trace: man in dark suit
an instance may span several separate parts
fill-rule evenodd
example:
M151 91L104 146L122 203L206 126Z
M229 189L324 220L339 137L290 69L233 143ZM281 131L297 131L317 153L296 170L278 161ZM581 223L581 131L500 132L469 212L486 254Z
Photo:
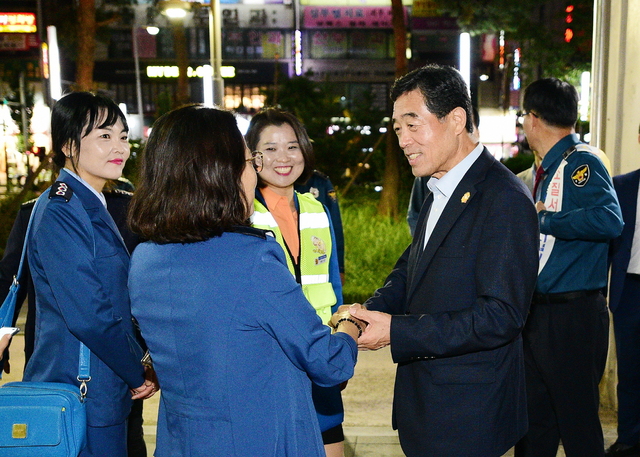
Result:
M420 212L413 242L400 258L383 286L365 304L368 310L353 306L349 312L370 324L359 340L360 348L377 349L390 344L393 360L398 364L394 396L393 427L398 429L401 446L407 456L454 457L501 457L525 433L527 426L523 353L521 337L536 279L538 238L537 219L530 194L521 182L489 153L473 134L470 96L461 75L453 68L430 65L414 71L396 81L390 94L394 103L393 128L415 176L432 176L428 184L430 192Z
M638 197L640 182L640 169L628 173L614 177L613 182L619 201L625 226L621 236L613 240L610 249L611 272L609 302L609 307L613 315L614 332L616 344L618 380L617 392L618 402L618 439L606 452L606 457L640 456L640 279L640 220L637 216L638 212ZM638 139L640 143L640 129Z

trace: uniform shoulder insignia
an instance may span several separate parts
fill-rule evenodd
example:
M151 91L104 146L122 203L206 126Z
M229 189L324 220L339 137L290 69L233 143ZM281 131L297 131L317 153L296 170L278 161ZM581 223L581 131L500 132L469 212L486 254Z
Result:
M319 189L315 187L310 187L309 192L314 198L318 199L320 195Z
M70 201L73 195L73 190L64 182L60 181L56 181L52 186L49 193L49 199L56 197L60 197L64 198L66 202Z
M575 186L580 187L584 187L588 181L590 177L590 169L588 164L584 164L579 166L573 171L571 175L571 179Z

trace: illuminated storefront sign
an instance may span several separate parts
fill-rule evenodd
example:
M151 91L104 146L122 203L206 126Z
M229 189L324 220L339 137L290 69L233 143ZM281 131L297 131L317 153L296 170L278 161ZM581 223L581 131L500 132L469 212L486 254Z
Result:
M0 33L34 33L37 31L36 22L36 17L34 13L24 13L4 12L0 12Z
M348 7L318 6L308 6L304 8L303 17L303 23L305 28L350 28L354 27L367 28L393 28L391 7L372 7L368 6ZM404 11L405 23L407 18L407 9L403 8Z
M179 74L179 68L176 66L147 66L146 71L147 76L151 78L177 78ZM187 72L187 76L191 78L202 78L207 75L207 69L203 66L199 66L194 69L192 67L188 67ZM235 77L235 67L231 66L222 66L220 71L223 78L231 78Z

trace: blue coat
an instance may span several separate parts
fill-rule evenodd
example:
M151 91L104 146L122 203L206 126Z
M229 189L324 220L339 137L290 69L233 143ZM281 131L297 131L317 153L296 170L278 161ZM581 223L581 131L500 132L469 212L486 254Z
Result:
M158 422L156 457L197 455L206 456L306 456L324 456L323 445L311 395L311 381L322 386L333 386L352 377L357 354L355 340L343 333L332 335L328 327L324 326L286 266L283 250L274 238L265 236L263 231L246 227L199 243L161 245L149 242L138 245L132 257L129 283L133 314L138 319L142 334L149 348L162 390Z
M450 456L485 457L504 455L527 431L527 414L522 341L521 336L536 281L538 262L538 227L536 213L529 193L520 181L485 149L461 180L440 217L423 252L426 214L433 197L429 194L419 216L414 240L401 257L386 282L366 304L369 308L392 314L390 346L393 360L398 364L393 405L393 426L398 429L401 444L406 456L446 457Z
M97 427L121 424L129 413L131 405L129 388L137 388L144 383L144 372L140 360L143 354L135 338L131 315L127 284L129 255L116 226L103 204L87 187L63 169L53 192L47 191L39 198L28 238L28 259L36 295L36 335L34 351L25 370L24 381L55 381L78 385L77 378L80 340L91 350L91 380L88 384L87 419L89 425ZM58 182L64 182L71 190L55 196Z

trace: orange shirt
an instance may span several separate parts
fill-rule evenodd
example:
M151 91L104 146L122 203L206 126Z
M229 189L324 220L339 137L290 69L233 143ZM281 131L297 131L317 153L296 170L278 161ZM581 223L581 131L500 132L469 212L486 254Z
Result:
M298 263L300 244L298 229L298 214L296 210L292 210L287 198L279 195L267 187L259 189L265 200L267 208L274 218L278 225L287 246L293 258L294 265Z

